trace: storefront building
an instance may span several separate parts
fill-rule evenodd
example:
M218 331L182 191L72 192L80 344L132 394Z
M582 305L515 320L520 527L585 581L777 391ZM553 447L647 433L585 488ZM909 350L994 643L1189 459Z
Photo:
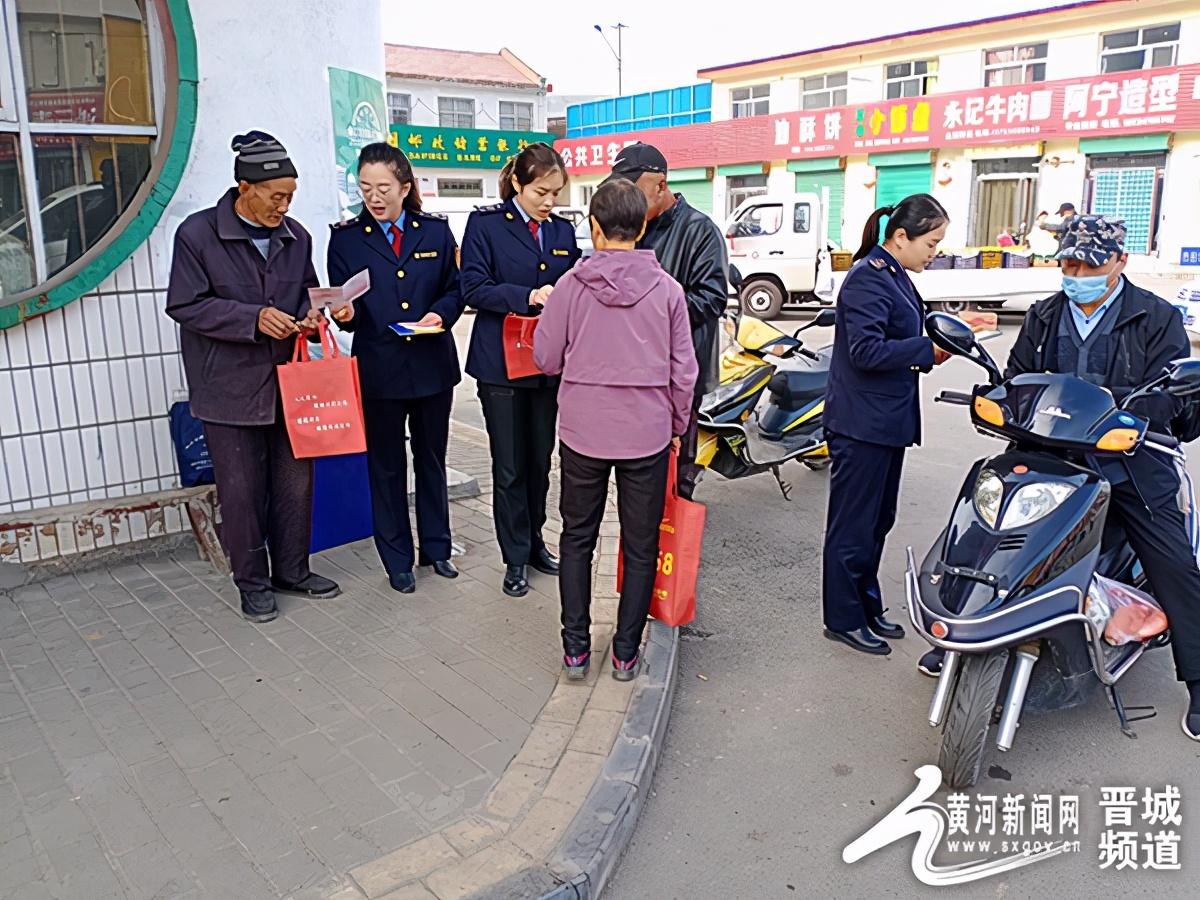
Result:
M987 246L1005 229L1030 237L1034 247L1046 236L1033 226L1036 215L1070 201L1081 210L1122 216L1129 227L1130 250L1164 266L1186 264L1185 248L1200 244L1200 7L1186 0L1097 0L1016 16L1001 17L702 70L699 75L713 82L713 124L560 141L577 177L590 175L625 143L645 139L663 148L674 169L714 168L711 206L720 219L749 195L809 190L823 197L825 232L834 244L854 250L865 220L874 209L917 191L930 191L946 206L951 218L947 247Z
M257 127L271 132L287 147L301 175L291 214L312 232L317 270L323 273L328 226L354 205L345 177L358 145L387 136L380 15L377 0L352 0L339 4L299 0L270 25L270 40L246 18L245 4L234 0L8 0L0 27L0 588L22 564L188 529L186 514L172 499L180 482L166 412L185 389L176 326L163 314L173 235L185 216L214 203L233 184L231 136ZM279 65L278 47L305 65Z
M469 52L402 45L386 45L387 93L392 141L411 157L422 195L430 209L443 213L468 210L485 199L498 198L498 174L508 157L533 141L554 141L546 126L548 86L545 79L505 48L496 53Z

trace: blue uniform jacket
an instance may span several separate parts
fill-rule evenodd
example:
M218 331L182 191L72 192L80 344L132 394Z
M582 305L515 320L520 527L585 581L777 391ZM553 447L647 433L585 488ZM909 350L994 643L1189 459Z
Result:
M933 344L924 334L924 304L903 267L881 246L876 246L848 272L837 298L836 328L824 417L827 431L857 440L899 448L919 442L921 429L918 384L919 373L933 368Z
M371 289L355 302L355 318L338 326L354 334L353 355L358 358L363 397L377 399L416 399L451 390L462 378L451 329L463 312L453 234L445 218L419 213L407 212L399 257L394 253L380 226L366 210L353 220L332 225L327 257L330 284L340 285L365 268L370 271ZM402 338L387 327L394 322L417 322L429 311L441 316L446 333Z
M468 219L461 252L463 296L467 305L477 310L466 365L467 373L482 383L520 387L534 387L556 383L556 379L538 376L511 381L507 378L502 339L503 321L508 314L535 315L540 311L528 303L530 290L554 283L574 265L581 255L570 222L554 214L540 226L541 249L533 237L511 198L506 202L474 211Z

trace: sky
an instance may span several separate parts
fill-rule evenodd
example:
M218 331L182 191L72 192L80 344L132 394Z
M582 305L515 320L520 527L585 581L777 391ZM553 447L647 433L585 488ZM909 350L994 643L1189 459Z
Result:
M556 94L617 94L616 60L593 25L627 24L621 35L625 94L695 83L697 69L972 19L1030 11L1060 5L1068 0L992 0L984 5L938 0L905 4L890 0L759 0L639 0L520 2L513 0L453 0L415 5L403 0L383 0L385 41L453 49L495 52L505 46L548 80ZM616 31L605 29L610 41L616 46ZM833 8L838 15L809 13Z

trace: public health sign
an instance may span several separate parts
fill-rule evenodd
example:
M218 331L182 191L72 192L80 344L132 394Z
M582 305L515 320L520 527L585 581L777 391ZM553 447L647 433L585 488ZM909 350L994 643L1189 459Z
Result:
M383 84L379 80L352 71L331 67L328 70L333 125L335 162L337 173L337 186L341 216L346 219L358 214L362 208L362 198L358 186L357 161L360 150L366 145L387 140L387 118Z
M496 170L504 166L508 158L536 142L554 143L554 135L546 132L491 130L412 125L392 125L388 141L404 151L415 167L474 168Z
M1025 84L739 119L671 128L561 140L555 144L572 173L583 174L606 172L623 146L642 139L662 149L673 168L967 146L1026 143L1058 138L1157 133L1200 128L1200 64L1059 81Z

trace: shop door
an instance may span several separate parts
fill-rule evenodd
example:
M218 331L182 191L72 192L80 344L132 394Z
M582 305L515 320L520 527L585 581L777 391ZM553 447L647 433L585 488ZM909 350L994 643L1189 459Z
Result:
M671 188L681 194L690 206L711 215L713 207L713 187L711 181L704 180L702 181L689 181L677 183L671 183Z
M797 173L795 187L797 193L814 193L821 197L823 202L822 214L825 218L825 238L836 247L842 247L842 224L845 190L845 177L841 170L824 171Z
M895 205L908 196L918 193L928 193L932 187L932 167L927 162L917 165L885 166L877 168L876 198L875 203L876 207Z
M1153 251L1157 232L1165 154L1126 154L1121 156L1089 157L1089 212L1123 219L1126 229L1126 250L1131 253L1145 254Z
M1016 158L999 160L978 160L973 163L974 175L969 236L970 246L994 246L1001 231L1008 229L1020 245L1034 226L1033 206L1036 196L1037 173L1033 166L1036 158Z

